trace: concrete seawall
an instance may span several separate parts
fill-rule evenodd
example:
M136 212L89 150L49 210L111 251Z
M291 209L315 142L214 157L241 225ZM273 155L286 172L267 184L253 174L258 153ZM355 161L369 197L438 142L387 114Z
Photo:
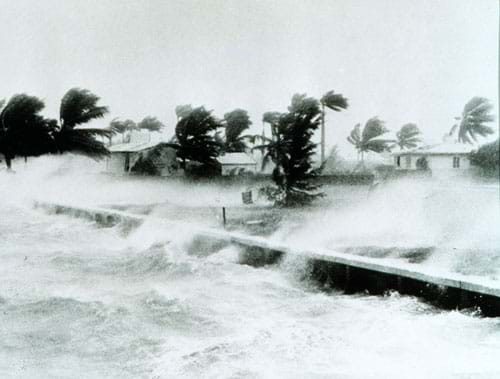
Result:
M261 237L255 237L222 230L205 228L194 228L195 241L201 249L207 241L241 246L240 263L256 266L278 263L286 254L303 257L308 263L307 276L326 288L339 288L347 293L366 292L373 294L381 294L388 290L395 290L401 293L420 297L437 306L448 309L480 308L483 316L500 317L500 282L481 278L471 277L456 273L442 272L415 264L386 261L382 259L352 255L328 250L300 251L286 244L273 242ZM147 220L155 220L170 225L178 223L164 219L132 214L108 209L83 207L42 202L35 202L34 207L55 214L62 214L94 220L105 226L112 226L119 223L129 229L135 228Z

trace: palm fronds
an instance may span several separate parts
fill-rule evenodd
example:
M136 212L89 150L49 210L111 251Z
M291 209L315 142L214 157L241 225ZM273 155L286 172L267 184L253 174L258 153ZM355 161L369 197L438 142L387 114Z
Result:
M330 109L338 112L344 109L348 109L348 99L346 98L341 94L335 94L333 90L331 90L324 94L320 100L321 104Z
M486 124L494 121L494 116L490 113L493 107L488 99L481 97L473 97L465 106L462 114L461 121L458 128L458 138L459 142L470 143L477 140L477 136L484 137L493 133L493 129Z
M60 116L61 128L74 128L75 126L83 124L95 119L104 117L108 112L108 108L105 106L98 106L97 103L99 102L100 98L86 89L73 88L66 93L62 99L60 107Z

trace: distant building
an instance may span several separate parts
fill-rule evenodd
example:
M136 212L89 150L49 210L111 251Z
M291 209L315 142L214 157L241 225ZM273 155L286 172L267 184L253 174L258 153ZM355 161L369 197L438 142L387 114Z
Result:
M216 159L220 166L222 176L227 176L247 174L255 174L257 171L257 163L254 158L249 155L245 153L227 153L220 156Z
M113 145L108 147L111 154L106 161L106 172L118 175L124 175L138 172L134 168L142 158L142 160L147 158L149 153L156 149L156 153L151 161L154 170L158 175L165 176L170 176L178 173L178 166L176 152L174 148L168 146L164 143L160 142L149 142L139 141Z
M396 169L401 170L430 170L433 176L453 176L465 174L470 168L470 162L469 158L470 154L475 148L471 145L456 143L444 143L436 145L425 146L405 151L405 150L392 153Z

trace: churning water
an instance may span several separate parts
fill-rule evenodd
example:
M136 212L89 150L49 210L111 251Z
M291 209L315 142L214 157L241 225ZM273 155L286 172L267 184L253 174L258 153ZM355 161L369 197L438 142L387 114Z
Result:
M85 177L50 180L54 173L40 172L29 175L0 175L0 378L199 378L320 378L421 377L500 378L500 320L482 318L472 313L440 311L413 298L392 293L386 296L352 295L321 291L302 279L303 261L287 259L278 266L255 268L238 263L238 251L234 246L202 253L197 249L189 229L164 230L150 222L126 234L121 227L103 228L92 222L33 211L29 200L36 195L46 199L71 199L82 204L93 203L97 198L96 183ZM141 193L137 186L115 188L103 179L99 201L124 198L132 191L138 203L159 202L164 195L182 198L175 188ZM209 197L205 188L188 189L195 198Z

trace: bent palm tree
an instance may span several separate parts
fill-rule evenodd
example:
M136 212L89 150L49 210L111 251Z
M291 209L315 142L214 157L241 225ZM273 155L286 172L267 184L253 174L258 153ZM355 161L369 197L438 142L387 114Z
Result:
M109 129L116 134L120 134L122 137L122 143L126 142L125 139L125 133L133 130L137 130L139 128L138 127L134 121L129 119L122 121L117 118L114 118L110 123L108 129ZM110 136L110 143L112 142Z
M367 121L362 132L360 124L356 124L350 135L347 139L358 151L358 158L361 154L361 161L364 161L364 153L370 151L380 153L388 148L388 143L393 142L392 140L380 138L383 134L388 133L388 129L385 127L384 122L377 117L373 117Z
M176 143L169 144L169 146L176 148L178 156L182 161L182 168L186 170L186 161L189 160L198 162L205 166L210 167L214 166L216 158L219 154L221 147L220 143L215 136L216 131L220 126L220 122L212 115L212 111L207 110L203 107L193 108L189 106L177 107L176 112L179 120L175 128L176 138Z
M418 129L417 124L409 123L402 126L400 130L396 134L397 140L393 147L398 146L401 150L415 148L421 140L418 136L420 134L420 130Z
M477 136L484 137L493 133L493 129L485 124L494 121L494 116L490 113L493 107L488 99L481 97L473 97L465 106L461 117L456 119L460 120L460 123L453 126L450 132L451 136L458 128L458 141L464 143L471 143L477 141Z
M110 154L104 143L95 138L100 136L109 138L114 132L110 129L92 128L79 128L77 127L92 120L104 117L109 112L107 107L98 105L100 98L86 89L74 88L68 91L62 99L60 107L60 124L58 130L54 133L54 137L56 149L58 153L72 152L88 156L95 159L99 159Z
M252 123L248 115L247 111L240 109L236 109L224 115L225 131L225 150L228 152L243 152L246 146L245 142L245 138L248 138L248 136L241 136L242 132L249 128Z
M327 108L337 112L348 108L348 99L340 94L335 94L333 90L331 90L324 94L320 100L321 108L321 163L323 163L325 159L325 108Z
M10 170L12 160L17 156L23 156L26 158L30 156L37 156L48 153L53 151L53 140L51 134L56 126L56 121L44 118L40 113L45 106L43 101L36 97L23 94L13 96L2 110L0 114L0 151L4 156L8 170Z

